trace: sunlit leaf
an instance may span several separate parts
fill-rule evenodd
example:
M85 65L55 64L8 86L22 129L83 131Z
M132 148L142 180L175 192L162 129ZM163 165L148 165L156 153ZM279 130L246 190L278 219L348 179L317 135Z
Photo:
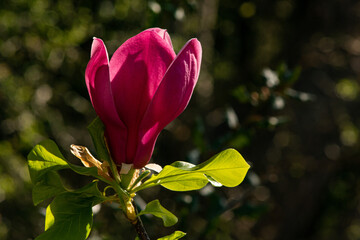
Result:
M159 200L154 200L146 205L146 208L137 215L140 216L144 214L151 214L157 217L162 218L165 227L173 226L172 225L176 224L178 220L176 216L166 209L160 204Z
M35 184L39 181L41 181L42 175L47 173L49 171L57 171L57 170L69 168L79 174L88 176L92 176L99 179L104 179L102 176L98 175L98 171L96 167L86 167L73 164L67 162L61 153L58 147L54 141L50 140L45 140L34 147L32 151L29 153L28 158L29 171L33 184Z
M74 171L80 174L95 177L101 179L95 167L89 168L75 165L66 162L55 142L51 140L46 140L35 146L28 156L29 168L32 181L34 185L32 195L34 204L36 205L45 200L70 190L65 188L62 183L60 177L56 171L61 169L70 168ZM93 183L72 192L83 193L81 194L89 193L88 196L95 196L100 197L101 193L95 188ZM88 193L90 189L92 192Z
M44 140L39 144L34 147L28 156L28 161L30 176L33 183L38 182L42 175L49 171L54 171L67 168L69 167L63 156L60 151L55 142L51 140Z
M239 185L243 180L250 166L246 162L240 154L235 149L227 149L201 164L197 166L184 162L176 162L170 165L165 166L163 170L158 175L154 175L140 186L134 189L134 192L157 185L161 185L164 187L174 191L185 191L201 189L203 187L210 181L215 186L223 185L229 187L233 187Z
M205 186L208 182L208 180L204 174L196 172L185 170L180 169L170 165L167 165L158 175L154 175L149 179L143 183L140 187L137 188L136 191L158 185L162 185L164 187L174 191L187 191L200 189Z
M165 236L161 238L158 238L158 240L176 240L181 238L185 236L187 234L181 231L176 231L170 235Z
M221 152L205 162L197 166L193 171L202 172L210 176L218 182L227 187L234 187L238 185L242 182L245 177L247 172L250 167L248 163L244 160L240 153L239 153L234 149L228 149Z

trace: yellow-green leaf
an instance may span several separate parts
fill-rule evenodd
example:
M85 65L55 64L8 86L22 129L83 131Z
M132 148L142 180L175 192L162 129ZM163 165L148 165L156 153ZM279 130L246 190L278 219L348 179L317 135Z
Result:
M134 192L161 184L164 187L174 191L185 191L201 189L203 187L210 181L215 186L219 186L223 185L229 187L234 187L240 184L243 180L250 166L247 163L243 158L240 153L233 149L228 149L221 152L205 162L197 166L186 162L176 162L170 165L165 166L161 172L157 175L154 175L146 181L140 186L132 190Z
M51 140L44 140L39 144L34 147L28 156L28 160L30 176L33 183L38 182L42 175L49 171L55 171L61 169L67 168L69 167L63 156L60 151L55 142Z
M181 238L185 236L187 234L181 231L176 231L170 235L165 236L161 238L158 238L158 240L176 240Z
M151 214L157 217L162 218L165 227L173 226L172 225L176 224L178 220L176 216L166 209L160 204L159 200L154 200L146 205L146 208L137 215L140 216L144 214Z
M225 186L230 187L234 187L238 185L242 182L245 177L247 172L250 167L248 163L244 159L239 152L234 149L228 149L221 152L205 162L195 167L194 171L198 172L202 172L210 176L218 182Z

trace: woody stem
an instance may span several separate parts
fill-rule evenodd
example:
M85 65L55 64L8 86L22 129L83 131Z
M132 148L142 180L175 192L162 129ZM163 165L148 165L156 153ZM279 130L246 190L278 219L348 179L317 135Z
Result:
M141 239L139 240L150 240L150 239L139 216L138 215L137 220L135 223L132 223L135 228L139 238Z

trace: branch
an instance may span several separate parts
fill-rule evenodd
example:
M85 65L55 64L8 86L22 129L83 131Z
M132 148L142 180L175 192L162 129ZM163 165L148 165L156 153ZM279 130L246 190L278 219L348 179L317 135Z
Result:
M139 216L138 216L136 221L132 223L135 228L139 238L141 239L139 240L150 240L150 239Z

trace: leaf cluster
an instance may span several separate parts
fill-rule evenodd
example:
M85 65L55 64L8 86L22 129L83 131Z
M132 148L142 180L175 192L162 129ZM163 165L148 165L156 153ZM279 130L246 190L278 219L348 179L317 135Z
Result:
M177 223L177 217L162 206L157 199L147 204L146 208L137 214L132 202L134 197L138 191L159 185L173 191L186 191L202 189L208 182L217 187L223 186L234 187L242 182L250 166L235 149L228 149L216 155L205 162L196 166L190 163L178 161L164 167L157 174L148 170L131 169L125 174L120 174L121 172L112 160L109 154L104 137L104 127L98 118L89 126L89 130L98 154L102 162L108 163L106 168L101 164L80 166L69 163L61 153L55 142L51 140L46 140L35 146L28 156L28 160L30 176L34 186L32 194L34 204L36 205L49 198L53 198L46 211L45 230L36 240L49 239L60 239L77 240L86 239L90 234L93 218L92 207L98 204L106 202L116 202L130 221L135 223L141 215L150 214L162 219L165 227L171 226ZM94 177L95 180L79 189L73 190L64 186L58 171L64 169L69 169L81 175ZM160 239L178 239L186 234L180 231ZM98 190L98 181L102 181L108 185L103 191ZM114 189L116 194L107 196L105 192L109 187ZM109 171L109 178L100 173L98 168L102 171ZM149 169L155 169L156 167L149 165ZM92 161L98 161L90 155Z

